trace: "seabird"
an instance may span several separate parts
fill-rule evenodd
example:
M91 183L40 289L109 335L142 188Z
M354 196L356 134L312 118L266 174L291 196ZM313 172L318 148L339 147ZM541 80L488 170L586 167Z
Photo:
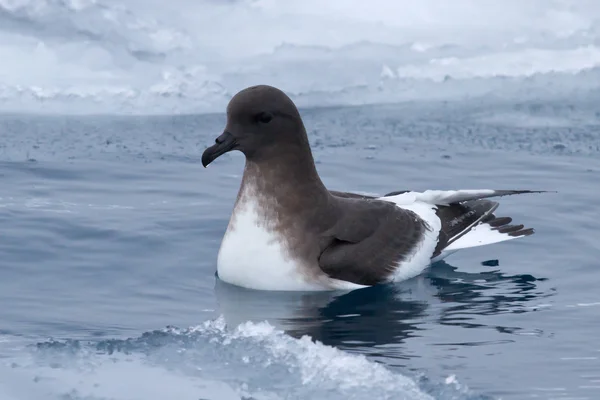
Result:
M229 223L218 253L217 272L219 279L231 284L251 289L289 291L348 290L411 278L419 274L432 263L460 249L500 242L534 234L533 229L511 223L510 217L496 217L493 213L500 204L487 198L509 195L541 192L528 190L457 190L397 191L378 197L328 190L317 173L303 121L293 101L283 91L270 86L260 85L243 89L231 99L227 107L227 122L224 131L202 155L202 163L205 168L222 154L235 150L242 152L246 159L242 182Z

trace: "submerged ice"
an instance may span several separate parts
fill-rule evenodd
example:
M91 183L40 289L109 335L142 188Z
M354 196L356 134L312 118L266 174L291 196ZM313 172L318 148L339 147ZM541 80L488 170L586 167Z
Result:
M221 111L231 95L244 86L260 83L276 85L288 91L301 106L442 99L447 100L481 96L535 98L587 95L600 87L600 3L592 0L572 1L561 0L507 1L493 5L472 0L404 2L386 0L360 1L333 1L235 0L224 2L212 0L172 0L169 4L156 0L0 0L0 111L72 113L176 113Z

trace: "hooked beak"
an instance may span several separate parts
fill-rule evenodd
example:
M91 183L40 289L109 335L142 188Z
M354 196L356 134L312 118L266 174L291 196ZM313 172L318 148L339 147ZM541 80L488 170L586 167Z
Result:
M214 145L207 148L204 152L201 159L202 163L205 168L212 162L220 156L234 149L238 145L235 138L229 131L224 131L215 141Z

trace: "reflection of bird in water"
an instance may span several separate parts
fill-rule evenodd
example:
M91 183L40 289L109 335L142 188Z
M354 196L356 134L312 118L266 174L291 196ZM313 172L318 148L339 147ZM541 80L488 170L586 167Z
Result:
M218 280L215 288L220 312L231 327L247 321L259 322L266 321L295 337L306 335L325 344L345 349L362 348L369 349L370 355L377 355L378 350L373 347L401 343L410 337L419 336L419 331L426 329L425 323L460 325L471 328L464 317L457 324L453 317L457 314L488 315L505 312L527 312L523 304L553 294L538 290L536 283L543 280L529 275L519 275L507 276L497 271L486 271L478 273L458 272L456 268L444 262L440 262L433 265L425 274L399 284L374 286L349 292L269 292L249 290L227 284ZM390 356L384 347L380 352Z
M529 274L506 275L496 270L488 270L477 273L459 272L456 267L450 265L445 262L441 262L433 265L427 276L429 283L437 289L436 297L444 303L455 303L455 307L461 307L475 314L484 315L492 315L504 312L526 312L530 307L526 303L553 295L555 293L553 289L540 289L538 284L547 280L546 278L537 278Z

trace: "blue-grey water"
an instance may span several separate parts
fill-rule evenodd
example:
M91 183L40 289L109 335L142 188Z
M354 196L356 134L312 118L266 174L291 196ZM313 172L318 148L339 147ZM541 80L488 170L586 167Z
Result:
M600 399L600 246L598 240L600 212L600 109L595 101L581 104L463 102L302 110L321 176L329 188L382 194L394 190L480 188L553 190L557 193L503 198L498 213L537 229L531 237L459 252L410 281L346 293L266 293L240 289L215 281L216 257L241 178L243 159L240 153L226 154L205 170L199 162L202 151L222 131L225 115L143 117L2 115L0 119L0 400L257 399Z

